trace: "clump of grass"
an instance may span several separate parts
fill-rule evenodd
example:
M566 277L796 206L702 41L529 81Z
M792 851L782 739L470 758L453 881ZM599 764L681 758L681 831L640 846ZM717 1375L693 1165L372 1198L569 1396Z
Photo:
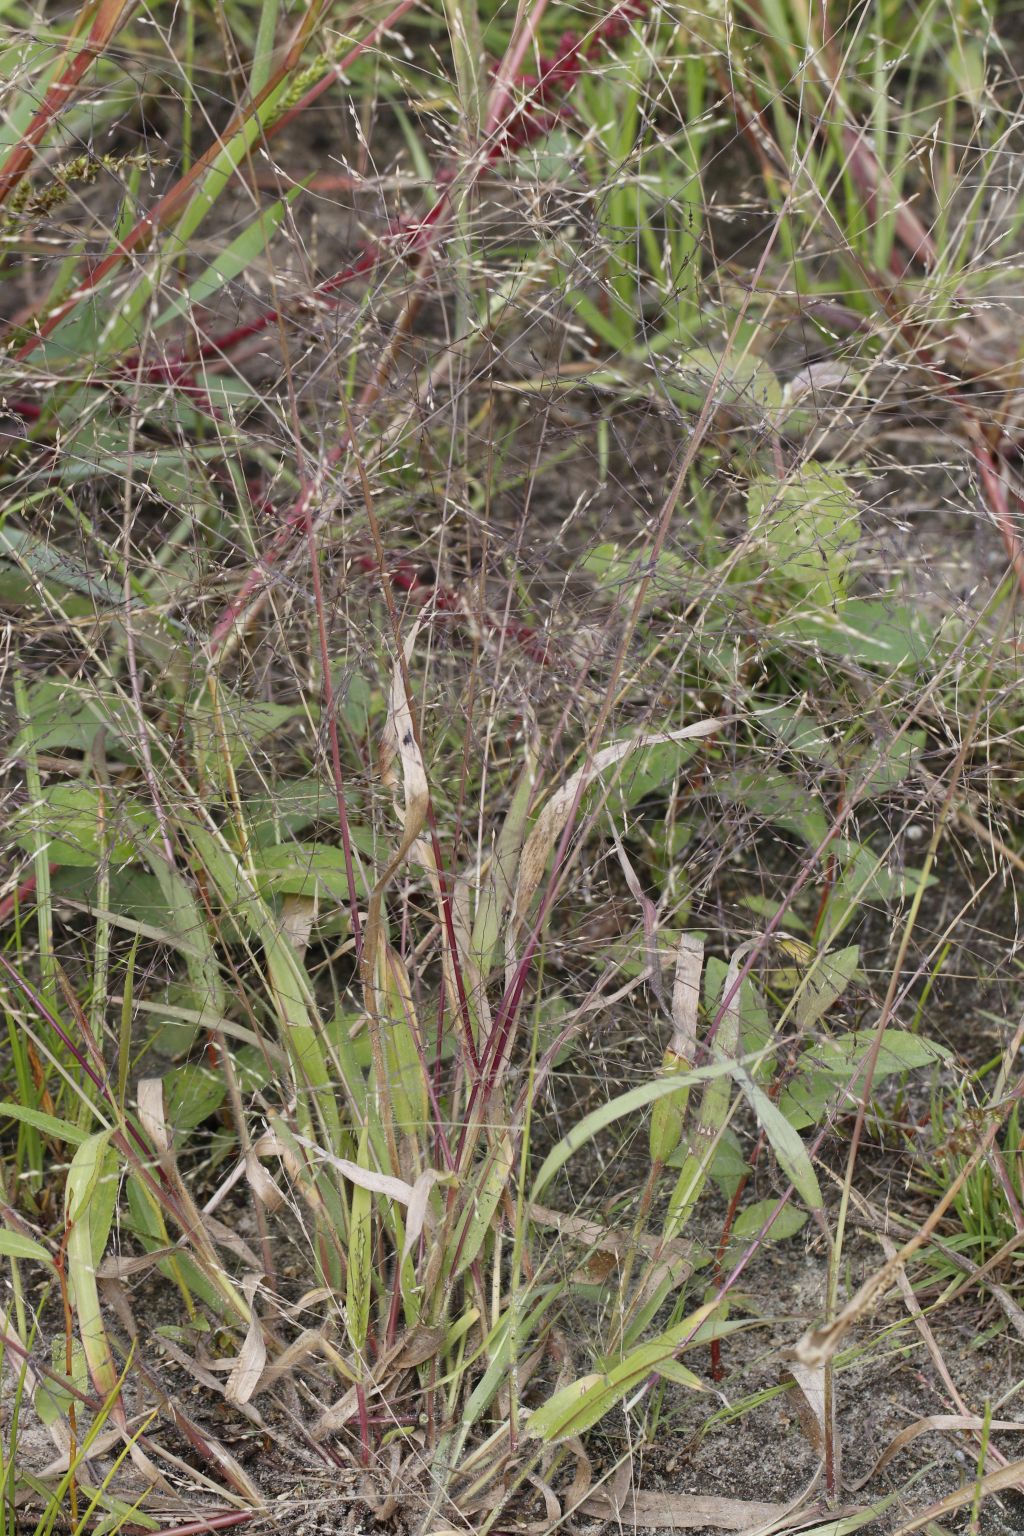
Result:
M0 382L12 423L0 462L0 599L10 608L7 860L0 912L3 1377L12 1397L0 1473L10 1530L228 1527L267 1510L272 1485L213 1428L219 1414L263 1438L277 1487L300 1458L378 1514L427 1530L618 1515L626 1506L631 1448L697 1401L737 1371L755 1324L788 1349L821 1482L768 1516L836 1531L844 1496L834 1407L853 1338L922 1247L950 1248L946 1212L986 1224L1001 1189L1000 1244L1018 1236L1016 1039L1000 1043L1000 1083L984 1125L942 1163L930 1211L909 1210L904 1248L865 1280L848 1269L869 1118L962 1087L954 1046L925 1020L947 956L970 954L972 913L1019 864L1010 783L1019 765L1014 602L1024 577L1011 466L1018 444L1014 339L965 323L1018 275L1019 219L998 201L1015 123L1000 44L977 45L977 15L938 7L821 17L751 4L702 16L632 0L589 17L559 6L401 5L337 22L321 4L293 14L272 2L141 16L99 4L29 41L29 17L10 12L0 183L10 304ZM823 1245L819 1298L801 1339L745 1292L768 1247L795 1255L798 1234ZM991 1423L958 1404L981 1457L969 1497L923 1508L918 1526L1011 1485ZM969 493L987 555L954 601L936 570ZM726 1489L670 1504L680 1526L745 1514ZM955 857L969 881L952 912L942 896ZM51 1435L58 1460L29 1448L28 1422ZM873 1488L851 1518L889 1518ZM921 559L904 535L915 518L931 543Z

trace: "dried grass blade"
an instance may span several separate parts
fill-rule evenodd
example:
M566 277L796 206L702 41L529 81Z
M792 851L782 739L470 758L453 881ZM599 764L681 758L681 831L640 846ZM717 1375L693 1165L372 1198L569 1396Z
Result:
M600 750L557 789L542 810L523 848L519 868L512 910L516 923L522 923L556 842L564 830L580 793L606 769L623 761L634 752L647 747L705 737L719 730L722 722L715 719L705 719L673 732L639 735L610 745Z
M242 1283L242 1289L250 1308L250 1319L247 1333L225 1386L225 1396L230 1402L240 1405L248 1402L256 1390L267 1362L267 1349L263 1326L254 1304L254 1298L260 1282L259 1275L251 1275Z
M380 938L383 893L396 872L415 845L426 822L429 805L429 788L423 759L415 731L410 700L406 688L405 675L419 629L418 623L411 632L404 646L406 668L398 658L393 669L388 712L381 740L380 767L381 779L395 791L399 785L393 764L400 762L403 795L402 833L399 845L374 887L370 897L363 949L363 974L367 1010L373 1019L379 1012L375 999L377 954Z
M750 1533L760 1526L769 1525L773 1527L790 1512L790 1506L779 1504L715 1496L630 1489L619 1499L601 1489L589 1495L580 1507L583 1514L615 1522L622 1529L644 1528L678 1530L711 1528L725 1531Z

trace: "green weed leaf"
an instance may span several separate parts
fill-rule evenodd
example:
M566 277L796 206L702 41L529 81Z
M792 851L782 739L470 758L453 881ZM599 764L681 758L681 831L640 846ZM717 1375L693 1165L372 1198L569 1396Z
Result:
M823 1203L820 1188L806 1148L796 1130L776 1105L754 1081L743 1067L734 1066L733 1076L750 1103L783 1171L806 1204L813 1209L821 1209Z
M676 1361L675 1355L717 1307L717 1301L709 1303L655 1339L634 1349L619 1363L607 1371L584 1376L556 1393L544 1404L528 1416L526 1433L548 1443L583 1432L598 1423L627 1395L641 1387L648 1377L657 1374L697 1391L705 1390L700 1378Z
M771 573L792 584L825 607L844 597L848 569L859 540L860 528L856 497L842 471L811 463L798 469L782 484L770 476L752 480L748 495L748 518L751 531L764 542Z

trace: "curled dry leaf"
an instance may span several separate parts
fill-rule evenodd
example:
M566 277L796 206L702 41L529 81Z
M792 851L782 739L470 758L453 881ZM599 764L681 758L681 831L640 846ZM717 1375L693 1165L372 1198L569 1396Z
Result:
M297 1143L310 1150L316 1158L327 1163L356 1185L388 1199L392 1199L418 1213L421 1231L425 1213L426 1197L433 1183L450 1184L454 1175L429 1170L419 1176L413 1186L403 1179L364 1168L351 1160L335 1156L307 1138L296 1133L294 1138ZM264 1135L254 1150L262 1156L268 1151L280 1152L279 1146L268 1146L268 1136Z
M640 1250L649 1260L662 1262L682 1279L692 1273L698 1246L683 1238L665 1239L646 1232L622 1231L576 1216L551 1209L535 1202L528 1202L527 1211L532 1222L557 1230L563 1237L590 1250L585 1263L596 1268L587 1277L593 1279L595 1273L604 1274L633 1250ZM606 1255L611 1265L602 1265L597 1255Z
M370 1377L362 1381L367 1394L373 1388L383 1391L386 1385L394 1374L414 1367L435 1356L443 1346L445 1335L444 1326L423 1324L414 1328L397 1339L392 1347L384 1352L377 1361ZM341 1428L355 1415L358 1405L357 1389L354 1385L339 1399L328 1407L314 1423L310 1431L313 1441L320 1441ZM360 1373L353 1371L351 1375L357 1378Z
M624 760L635 751L648 747L707 736L720 729L723 721L706 718L674 732L638 735L612 744L600 750L557 789L542 810L523 848L513 904L513 918L521 924L546 867L551 851L566 825L577 798L592 781L607 769Z
M893 1284L900 1269L926 1238L917 1234L901 1250L897 1252L878 1270L867 1278L831 1323L810 1330L797 1341L793 1351L793 1359L807 1367L816 1368L824 1365L835 1356L850 1331L871 1311ZM945 1200L940 1203L940 1210L947 1204Z
M143 1130L159 1154L164 1154L169 1150L171 1140L166 1121L163 1080L159 1078L144 1078L138 1083L137 1098L140 1122Z
M307 1328L287 1346L264 1371L259 1384L259 1391L266 1391L278 1381L305 1363L311 1356L321 1355L338 1369L343 1369L343 1361L323 1329Z
M821 1456L824 1452L826 1432L825 1419L825 1367L808 1367L794 1360L785 1369L782 1379L794 1401L803 1432L814 1450Z
M964 1486L933 1503L911 1519L898 1527L892 1536L910 1536L913 1532L937 1527L940 1520L959 1509L969 1506L980 1506L981 1502L990 1495L1018 1488L1024 1479L1024 1458L970 1481Z
M848 1492L858 1492L872 1481L911 1442L923 1434L967 1432L976 1435L994 1433L1024 1433L1024 1422L991 1419L987 1421L976 1415L945 1415L928 1416L915 1421L899 1432L890 1442L868 1471L856 1480L846 1482L845 1486Z
M250 1308L250 1318L246 1337L232 1368L225 1387L225 1397L236 1405L246 1403L252 1397L263 1373L267 1358L267 1349L262 1323L254 1305L254 1298L260 1282L259 1275L251 1275L243 1282L242 1289Z
M417 1243L430 1218L429 1199L432 1188L442 1176L437 1170L427 1169L420 1173L413 1186L411 1196L408 1203L405 1227L405 1237L401 1260L403 1264Z
M280 923L282 932L290 942L299 958L303 957L308 946L313 926L316 916L317 902L316 898L297 894L286 894L282 900Z
M388 713L382 736L380 763L382 778L390 787L397 787L393 767L396 757L400 763L404 801L403 824L403 844L409 844L424 824L429 798L428 783L422 755L416 736L410 701L405 681L406 669L397 660L392 679ZM406 667L411 659L419 629L416 623L407 638L404 649Z
M256 1199L271 1213L277 1210L285 1201L285 1196L270 1174L253 1151L248 1151L245 1157L245 1177Z
M403 789L402 836L398 847L374 886L368 905L363 955L363 973L368 1012L375 1013L373 998L376 957L380 933L383 892L399 867L413 848L426 821L429 805L429 788L422 754L417 740L406 682L407 665L412 653L419 628L418 624L413 626L404 646L405 667L397 660L393 673L387 718L382 732L379 765L382 781L395 791L398 783L394 770L396 759L400 764ZM426 849L421 860L430 868L433 864Z

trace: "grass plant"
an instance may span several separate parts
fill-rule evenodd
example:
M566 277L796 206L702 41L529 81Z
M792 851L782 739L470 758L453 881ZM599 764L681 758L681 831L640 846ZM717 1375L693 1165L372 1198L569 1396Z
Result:
M1014 19L977 1L819 8L745 0L707 7L403 0L397 5L190 0L183 8L94 0L65 15L13 1L1 16L0 569L4 848L0 900L0 1479L4 1532L193 1532L267 1522L298 1531L303 1500L415 1532L579 1529L579 1520L679 1529L1008 1532L1024 1504L1016 1399L1024 1316L1015 1295L1022 1216L1017 944L1020 740L1020 63ZM801 1489L765 1491L742 1450L713 1492L678 1491L662 1468L795 1401L814 1467ZM843 1475L844 1406L874 1369L925 1362L944 1404L919 1402L856 1477ZM1003 1366L997 1390L957 1381L937 1335L961 1315ZM948 1454L894 1462L926 1434L962 1437L969 1474Z

